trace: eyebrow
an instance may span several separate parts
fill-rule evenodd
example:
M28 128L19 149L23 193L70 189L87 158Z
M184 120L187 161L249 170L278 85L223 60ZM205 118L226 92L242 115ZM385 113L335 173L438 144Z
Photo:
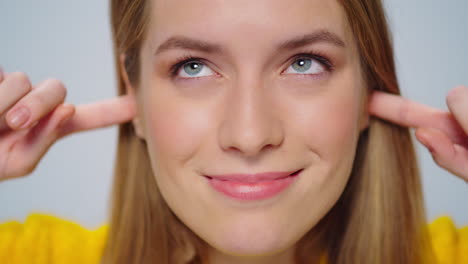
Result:
M225 49L220 45L179 35L171 37L163 43L159 45L154 54L155 56L166 51L174 49L182 49L195 50L207 53L222 53ZM338 35L327 30L320 30L300 36L294 38L280 43L277 47L278 50L287 50L294 49L316 43L323 42L328 43L341 48L345 48L345 43Z
M329 43L341 48L345 48L345 43L338 35L327 30L320 30L315 32L303 35L284 42L278 45L278 49L281 50L295 49L301 47L315 43L322 42Z

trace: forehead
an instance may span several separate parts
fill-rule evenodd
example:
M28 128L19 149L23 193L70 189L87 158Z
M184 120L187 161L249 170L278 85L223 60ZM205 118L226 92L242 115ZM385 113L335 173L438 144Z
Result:
M276 42L280 39L287 39L291 36L295 36L317 30L328 30L349 41L350 36L345 15L341 6L336 0L189 0L151 0L151 18L149 34L151 42L155 45L174 35L179 35L216 41L227 45L238 39L257 41Z

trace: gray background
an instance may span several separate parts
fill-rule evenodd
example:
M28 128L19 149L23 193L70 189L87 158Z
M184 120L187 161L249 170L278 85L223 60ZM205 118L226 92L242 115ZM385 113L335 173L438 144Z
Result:
M63 81L68 89L67 101L76 104L86 103L115 96L115 78L112 54L110 28L108 20L108 1L81 0L77 1L47 0L38 1L26 0L2 1L0 3L0 63L7 72L24 71L36 83L48 77L54 77ZM0 184L0 221L15 219L22 221L30 212L45 212L76 221L89 228L94 228L105 222L116 146L116 127L73 135L57 142L43 159L33 174L25 178L11 180ZM446 110L445 95L453 87L459 84L468 85L468 33L466 16L468 0L439 1L435 0L393 0L386 3L394 36L399 77L403 94L411 99ZM429 220L444 214L450 215L459 226L468 224L468 184L437 167L426 150L418 143L418 152L422 171L426 203Z

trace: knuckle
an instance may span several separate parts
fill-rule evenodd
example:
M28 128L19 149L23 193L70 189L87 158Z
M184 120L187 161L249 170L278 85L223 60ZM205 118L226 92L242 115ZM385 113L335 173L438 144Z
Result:
M27 176L28 175L34 172L34 171L36 167L37 166L34 165L26 167L21 170L20 171L18 175L19 175L19 177Z
M46 82L50 85L56 87L63 87L63 88L65 87L62 81L59 80L54 78L49 78L44 82Z
M17 173L18 175L22 176L26 176L32 173L33 173L36 168L38 164L38 161L34 160L27 160L21 167Z
M50 78L45 81L53 90L55 94L56 92L61 98L66 96L67 92L67 90L63 82L57 79L53 78Z
M36 164L30 164L32 165L23 166L14 170L9 173L8 173L6 178L19 178L24 177L30 174L35 170L36 166Z
M457 99L458 95L458 93L457 88L453 88L455 89L450 90L446 97L446 104L449 106L453 105Z
M22 91L27 92L29 92L32 88L32 86L29 78L25 73L21 72L15 72L8 76L8 77L16 83L18 84L18 89L22 89Z
M468 100L468 87L461 86L457 86L449 91L446 97L446 104L449 106L453 106L457 104L463 104L464 101Z
M14 72L9 75L9 78L13 78L19 80L29 80L29 77L23 72Z
M66 90L64 84L60 80L49 78L40 83L39 87L31 95L28 99L30 103L35 105L50 106L54 106L57 100L63 101L64 97L66 94Z
M45 106L47 103L47 96L43 96L42 94L35 92L37 93L32 93L30 94L25 102L25 104L30 106L31 107L36 110L38 109L38 107L42 109L44 104Z

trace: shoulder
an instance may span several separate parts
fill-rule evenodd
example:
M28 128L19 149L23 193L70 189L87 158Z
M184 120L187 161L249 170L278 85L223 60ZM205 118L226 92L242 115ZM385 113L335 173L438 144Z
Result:
M33 259L39 263L98 263L107 233L107 226L104 225L94 230L89 230L74 222L49 215L34 213L28 216L24 223L12 221L0 224L0 264L7 260L7 263L30 263Z
M468 226L458 228L450 217L446 216L443 216L438 218L429 224L429 231L434 252L436 255L440 264L451 263L451 264L468 263Z

